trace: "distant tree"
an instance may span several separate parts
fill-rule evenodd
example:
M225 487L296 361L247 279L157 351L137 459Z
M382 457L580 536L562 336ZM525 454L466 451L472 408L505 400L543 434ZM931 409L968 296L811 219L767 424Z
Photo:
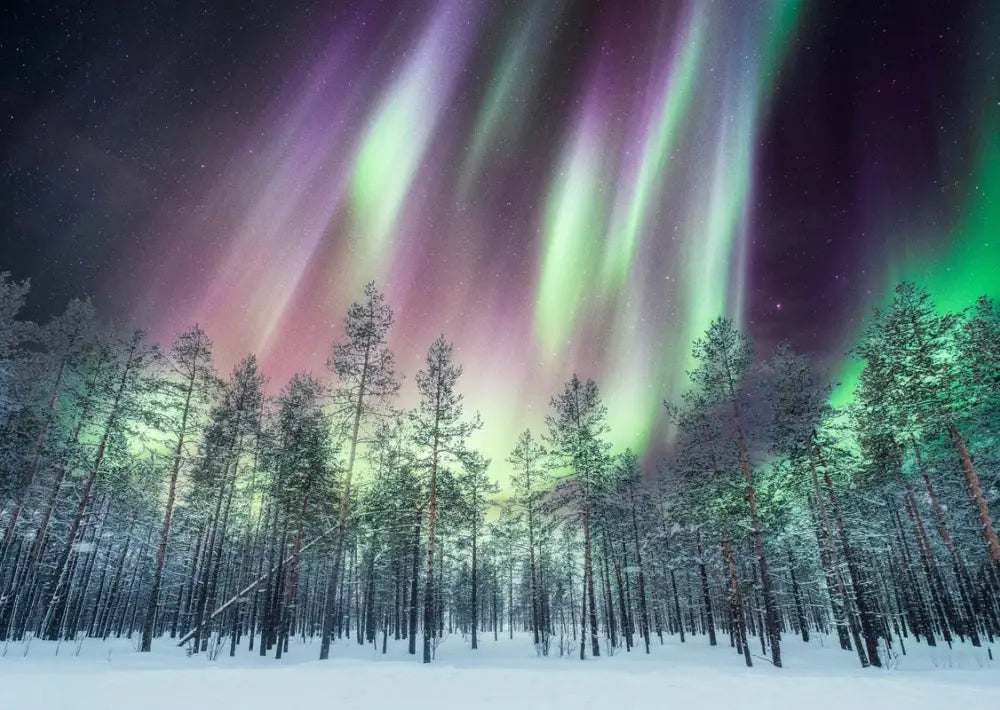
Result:
M416 654L416 637L421 517L425 502L424 492L416 472L406 419L399 413L377 428L369 452L374 475L367 502L371 510L369 517L372 527L381 535L389 552L389 570L393 585L391 624L395 639L407 638L410 654Z
M470 568L471 586L470 600L471 604L471 649L478 649L479 595L480 565L478 552L485 513L491 501L491 497L499 491L499 487L488 477L487 473L491 460L474 451L467 451L461 455L461 472L456 479L460 493L461 506L469 528L471 545L471 564Z
M26 407L24 388L26 382L23 359L26 355L23 346L34 325L18 319L29 290L29 282L14 282L8 272L0 272L0 434L0 497L1 501L9 495L17 496L24 486L20 477L21 463L16 460L24 447L14 443L18 433L19 413ZM9 537L4 535L4 548L10 542Z
M643 562L640 528L640 508L642 504L641 485L642 474L638 457L629 448L618 457L614 473L617 496L624 507L626 515L625 528L630 534L635 558L637 589L640 611L640 633L643 638L646 654L650 652L649 645L650 627L647 603L646 578L645 566Z
M525 430L519 437L507 461L512 466L511 481L515 494L514 501L524 512L528 544L531 602L531 620L534 643L537 646L544 641L544 630L541 623L541 605L536 554L536 530L539 501L544 489L547 458L547 450L536 441L529 430Z
M19 354L23 340L30 331L32 326L29 322L22 321L18 317L24 305L30 286L28 281L17 282L12 280L10 272L0 272L0 420L12 404L10 393L13 372L14 358Z
M521 559L520 552L525 532L523 514L507 503L501 507L497 519L488 525L490 548L494 553L495 561L500 577L496 582L499 592L502 587L506 594L507 625L509 638L513 639L514 629L514 616L516 604L514 594L516 570ZM541 634L542 642L537 651L547 654L546 637L544 630Z

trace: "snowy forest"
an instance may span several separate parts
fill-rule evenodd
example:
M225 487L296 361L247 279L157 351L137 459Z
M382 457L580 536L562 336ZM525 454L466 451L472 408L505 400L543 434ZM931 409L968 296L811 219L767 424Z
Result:
M4 274L0 286L0 644L130 637L142 652L160 644L184 646L189 654L335 657L343 644L367 644L384 654L390 639L427 664L444 638L460 633L473 653L484 640L523 635L541 656L589 657L648 653L670 635L689 645L729 646L733 664L782 663L782 642L828 635L862 667L882 666L915 644L990 646L1000 634L1000 550L995 521L1000 502L1000 306L985 296L959 313L941 313L919 284L899 282L885 308L872 312L850 355L863 365L852 396L842 407L830 406L832 385L808 359L785 345L762 354L730 320L717 319L692 344L687 393L664 404L670 424L663 460L613 448L599 383L568 373L564 388L552 394L544 428L510 440L507 460L489 460L468 441L486 422L462 406L463 371L445 334L429 345L424 368L406 379L420 397L412 409L400 406L401 378L388 345L393 310L373 283L347 311L322 375L302 373L275 387L250 355L225 374L215 371L210 336L195 325L161 348L140 332L108 329L87 301L74 301L47 323L32 323L19 317L30 287Z

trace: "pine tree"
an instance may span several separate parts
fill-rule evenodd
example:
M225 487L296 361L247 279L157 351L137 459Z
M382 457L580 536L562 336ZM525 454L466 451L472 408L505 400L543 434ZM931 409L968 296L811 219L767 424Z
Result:
M479 595L480 566L478 553L484 516L492 496L499 492L499 487L489 479L487 473L491 460L474 451L467 451L462 454L461 459L462 472L458 477L457 482L463 510L470 532L471 551L470 584L471 647L473 649L478 649Z
M993 560L997 582L1000 586L1000 559L997 548L995 526L970 455L958 428L959 424L975 431L982 440L995 448L1000 442L1000 359L1000 306L992 299L981 297L974 306L965 313L955 333L956 355L949 374L951 386L951 411L954 419L950 428L952 441L958 450L967 485L972 495L991 559Z
M753 350L746 336L737 331L730 320L719 318L712 323L703 337L695 341L692 353L698 365L691 374L692 382L705 394L709 401L726 407L729 411L738 454L739 466L745 482L745 496L748 506L765 608L765 624L771 647L772 661L777 668L781 666L779 622L762 530L742 406L744 378L753 360Z
M433 631L434 573L435 540L438 511L438 478L444 464L449 460L457 461L466 451L466 441L473 432L482 426L478 414L471 420L465 420L462 396L455 389L463 368L454 364L451 345L442 335L431 344L426 359L426 368L417 373L416 380L420 403L411 416L414 443L417 451L418 465L429 474L429 490L427 510L427 561L424 599L423 663L431 662L431 636Z
M877 312L855 352L873 370L879 365L878 386L883 389L885 407L897 446L919 448L922 442L946 436L956 450L967 489L978 518L988 557L994 565L1000 565L1000 540L965 437L959 428L955 410L958 398L953 391L949 369L949 344L958 319L952 314L938 315L928 292L910 282L901 282L895 287L893 301L885 313Z
M878 644L877 623L868 592L868 582L863 579L856 556L848 539L841 510L826 467L822 466L824 445L818 432L832 413L828 404L830 387L818 381L808 359L795 353L787 343L781 343L769 364L771 377L767 389L772 415L769 423L772 452L787 459L797 479L811 482L811 492L822 532L819 544L825 547L823 558L830 561L826 577L834 582L829 592L836 608L855 606L858 611L858 623L851 618L849 624L861 666L881 666ZM835 561L840 556L832 542L834 537L838 538L847 564L850 585L846 584ZM818 481L821 470L826 485L824 494ZM829 508L836 523L836 535L828 512ZM802 496L808 499L810 490L808 484Z
M671 482L676 491L670 513L682 523L686 522L695 527L699 564L705 564L701 541L702 529L721 546L728 589L728 626L732 645L742 655L747 666L752 667L752 658L747 639L747 617L733 542L731 521L742 512L741 500L746 488L737 484L741 478L725 474L739 469L738 455L725 435L727 420L726 403L711 400L700 388L683 393L681 405L666 403L667 415L677 429L676 452L672 462L674 474Z
M956 352L949 375L953 383L953 408L956 417L961 417L971 426L986 430L981 433L996 445L998 433L995 425L1000 419L1000 304L985 296L978 299L975 305L964 313L954 334Z
M151 646L177 490L178 476L185 457L185 446L190 435L197 427L216 385L216 378L212 363L211 342L201 328L196 325L179 336L172 345L167 365L171 375L163 379L164 394L158 408L172 416L165 426L170 428L176 438L170 472L167 495L154 570L154 574L143 625L140 652L150 652Z
M565 385L563 391L551 399L550 406L552 411L546 418L550 455L555 466L571 472L576 493L574 497L581 521L584 541L584 559L580 659L585 659L587 622L589 617L592 656L600 656L600 651L597 632L597 615L594 591L592 541L591 537L592 489L598 477L608 464L607 455L609 444L604 438L608 431L607 411L601 400L596 383L592 379L583 384L575 374Z
M112 364L102 385L107 400L103 425L97 431L96 449L88 463L82 490L65 540L53 571L45 618L42 624L45 639L54 640L61 636L70 578L70 557L80 539L85 515L90 507L95 486L107 453L112 445L122 445L127 437L129 422L143 416L144 399L148 394L148 382L144 380L145 370L157 356L157 349L149 344L143 331L136 331L115 341L112 345Z
M277 398L278 410L275 425L276 449L271 453L275 475L274 488L278 507L277 516L284 522L279 526L282 540L280 558L287 557L285 541L290 531L292 535L290 559L280 583L284 593L278 603L276 638L276 659L281 657L296 616L300 558L303 542L303 532L310 513L310 506L322 502L330 482L332 451L330 424L322 405L324 387L312 376L300 373L293 376Z
M388 332L393 322L392 310L370 281L364 288L364 299L349 306L345 321L345 340L336 346L328 366L337 376L338 383L335 393L335 399L347 429L348 443L348 459L341 486L341 498L338 510L332 571L326 587L326 604L320 648L320 660L328 658L336 593L342 562L348 513L350 506L352 478L363 424L386 412L387 403L397 394L399 388L393 356L387 345Z
M8 367L16 367L20 383L7 390L13 398L21 402L20 406L0 423L0 445L5 453L0 454L0 491L11 489L14 502L0 548L0 562L4 559L19 521L25 497L29 495L43 466L53 428L58 433L61 400L67 387L85 364L97 344L99 330L93 308L89 302L74 300L69 302L64 312L39 329L5 326L23 338L33 340L38 349L15 348L8 345L6 355Z
M536 442L530 430L525 430L519 437L507 461L512 467L511 480L515 493L515 502L524 512L528 543L531 601L531 622L534 642L537 648L541 643L545 647L545 632L541 623L541 605L536 554L536 531L539 500L543 490L541 487L545 482L547 450Z
M228 529L231 506L235 494L242 459L259 433L264 396L265 377L260 373L256 357L248 355L235 366L229 379L223 386L220 401L214 406L202 441L201 464L192 471L194 505L204 512L202 523L205 539L195 597L195 610L193 622L194 642L191 650L196 653L206 648L207 642L204 626L214 619L213 609L222 565L223 546Z

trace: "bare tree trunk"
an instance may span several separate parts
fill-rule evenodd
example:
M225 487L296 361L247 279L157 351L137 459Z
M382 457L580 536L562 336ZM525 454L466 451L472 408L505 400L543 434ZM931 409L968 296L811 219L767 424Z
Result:
M424 593L423 663L431 663L431 636L435 627L434 610L434 553L437 507L437 479L438 457L438 443L436 435L433 444L429 502L428 507L427 560L425 588Z
M478 608L478 576L477 571L478 567L477 544L477 527L478 510L474 508L477 504L474 499L473 523L472 530L471 571L471 649L476 650L478 646L477 630L479 617Z
M795 607L797 623L803 642L809 642L809 634L808 623L805 614L804 614L800 588L795 570L795 560L790 547L788 551L789 572L792 584L793 598Z
M416 655L416 648L418 600L419 555L420 527L419 522L414 525L413 532L412 555L411 586L409 597L409 610L408 625L409 635L408 652L412 655Z
M709 638L710 646L717 646L717 641L707 572L706 565L704 561L700 536L699 532L697 540L697 547L699 574L701 586L706 623L706 627Z
M598 637L596 603L594 587L589 512L589 501L585 503L583 519L585 550L584 578L586 589L586 600L589 604L590 630L592 656L600 657L600 649ZM584 653L581 649L581 660ZM583 614L587 613L586 607Z

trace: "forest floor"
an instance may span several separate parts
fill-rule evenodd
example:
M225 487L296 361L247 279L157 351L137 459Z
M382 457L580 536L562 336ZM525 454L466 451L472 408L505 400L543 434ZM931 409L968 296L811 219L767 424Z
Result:
M528 635L519 634L512 640L485 634L475 652L461 635L447 636L437 649L435 662L428 667L407 654L406 641L388 642L388 653L341 639L333 646L330 661L317 661L318 644L293 640L284 659L263 658L242 648L230 659L227 644L214 661L203 654L189 656L166 638L156 640L152 654L138 654L134 641L121 639L0 645L0 710L136 710L168 710L201 708L249 710L304 707L365 708L389 707L475 710L553 708L691 708L844 710L905 708L909 710L1000 708L1000 644L994 644L992 661L984 649L965 645L930 647L907 642L907 656L893 655L883 669L859 669L855 654L841 651L830 638L816 637L808 644L787 636L783 645L785 668L778 670L760 658L751 669L727 644L709 648L706 637L688 638L686 645L669 636L662 647L656 637L649 656L633 650L582 662L576 657L559 657L557 645L549 657L537 657Z

